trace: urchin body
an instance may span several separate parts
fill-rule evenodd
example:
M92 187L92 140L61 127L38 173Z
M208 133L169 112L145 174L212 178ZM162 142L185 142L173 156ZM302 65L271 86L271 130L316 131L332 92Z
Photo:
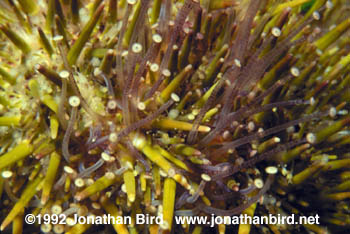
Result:
M329 226L337 230L350 223L346 217L348 209L342 202L349 197L347 187L349 156L345 149L349 144L348 90L350 77L345 72L350 61L348 44L343 40L350 23L337 12L347 12L346 3L339 1L334 5L329 1L304 2L244 1L232 3L225 1L119 1L72 1L24 1L0 3L8 12L8 16L1 11L1 38L6 39L1 52L1 111L0 124L3 137L0 160L2 199L7 214L2 214L2 231L13 221L13 229L20 228L24 208L35 214L66 214L69 220L74 215L86 216L107 214L135 218L137 213L163 217L163 222L155 228L165 232L172 231L215 230L206 226L181 226L174 223L174 215L231 216L249 212L257 215L298 213L312 215L321 212L322 226L303 226L304 230L324 231L323 226ZM87 225L41 225L42 232L90 233L100 228ZM119 234L148 229L152 233L155 227L148 225L121 224L112 226ZM256 227L240 225L238 233L252 230L257 232L274 231L277 227L271 225ZM231 226L218 225L214 228L221 233L233 231ZM293 226L278 226L282 230L294 231ZM334 206L333 210L327 205L317 206L325 201ZM316 193L324 191L315 198L306 192ZM327 184L329 176L333 184Z

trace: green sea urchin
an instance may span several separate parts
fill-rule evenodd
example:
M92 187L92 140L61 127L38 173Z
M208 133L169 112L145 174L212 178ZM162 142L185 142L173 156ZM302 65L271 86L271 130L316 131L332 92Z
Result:
M350 62L348 2L343 0L326 1L294 0L250 0L232 1L210 0L126 0L85 0L8 0L0 2L0 152L0 184L1 230L16 233L93 233L103 231L107 233L178 233L292 233L296 232L339 233L349 227L350 167L349 99ZM253 216L319 215L321 224L275 225L228 225L180 224L174 221L174 216L231 216L242 214ZM101 216L106 213L119 218L130 217L131 223L104 225L75 224L72 217L76 214L80 216ZM66 216L65 222L24 224L24 214ZM163 215L163 222L159 224L136 224L136 214Z

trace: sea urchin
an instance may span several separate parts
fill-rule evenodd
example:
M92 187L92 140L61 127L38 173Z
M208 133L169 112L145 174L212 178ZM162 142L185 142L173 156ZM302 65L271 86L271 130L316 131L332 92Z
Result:
M349 88L350 39L347 30L350 26L348 2L343 0L328 1L324 0L248 0L232 1L210 0L119 0L37 0L7 0L0 2L0 154L0 184L1 230L15 233L33 233L39 230L44 233L94 233L99 231L123 233L210 233L293 233L297 230L316 233L339 232L349 227L350 167ZM228 225L180 224L174 221L178 216L235 216L243 213L252 216L282 215L319 215L321 224L277 225ZM105 214L120 218L129 217L132 222L110 225L75 224L72 216L97 217ZM48 214L67 218L62 222L23 224L27 214L43 217ZM137 214L163 218L160 224L137 224Z

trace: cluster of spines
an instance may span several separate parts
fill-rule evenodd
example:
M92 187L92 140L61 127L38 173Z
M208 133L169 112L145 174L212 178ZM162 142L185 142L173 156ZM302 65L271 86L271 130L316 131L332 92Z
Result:
M77 1L72 0L69 12L64 2L50 0L46 17L46 30L54 32L52 42L42 29L38 28L38 36L47 54L52 58L55 52L62 58L60 72L56 72L46 64L38 64L34 69L47 78L60 93L58 104L57 97L41 91L37 80L29 79L28 86L32 96L50 109L50 135L45 132L35 133L35 128L44 128L38 124L30 125L32 116L25 118L21 116L2 116L0 120L1 125L12 127L23 126L32 127L24 140L0 158L1 169L14 165L20 166L27 162L22 160L33 154L39 159L44 158L42 163L37 162L24 191L3 223L2 228L13 220L15 226L19 222L16 218L36 193L35 189L44 191L41 200L45 206L35 212L45 212L51 206L56 208L71 198L70 190L77 191L73 197L79 201L89 198L94 199L109 187L124 182L120 189L126 194L127 207L123 206L123 197L115 202L128 212L130 204L133 213L138 199L137 187L139 182L147 209L154 213L155 207L152 203L150 177L154 180L155 193L159 198L161 189L165 193L161 209L167 221L162 229L171 229L177 182L190 194L185 203L193 204L200 196L204 204L200 203L197 210L220 215L240 213L259 198L269 187L270 179L264 184L259 176L254 181L254 186L263 189L247 203L230 210L215 208L205 194L206 183L223 189L219 182L238 172L244 172L262 160L293 147L281 156L284 163L292 160L304 152L313 155L315 162L294 175L291 180L296 185L303 183L316 172L342 169L348 165L346 155L336 159L326 154L333 151L332 147L320 147L330 137L340 149L348 144L348 135L340 135L341 130L349 124L349 118L338 118L337 114L345 107L349 97L342 93L340 102L334 99L348 86L349 76L343 77L350 59L344 42L335 47L328 49L349 27L349 21L345 20L312 43L304 43L317 35L317 29L310 33L306 27L310 22L309 18L324 21L337 6L330 7L329 1L321 1L313 4L302 19L297 21L300 26L292 30L292 23L287 24L289 15L296 13L299 5L304 1L294 1L276 6L265 15L259 15L252 36L251 27L259 9L259 1L253 1L248 8L242 24L231 26L235 19L232 9L207 12L220 5L219 1L212 1L200 10L197 2L189 0L184 2L174 21L169 13L173 10L170 2L154 1L151 10L151 29L157 31L149 42L141 37L147 36L146 27L142 27L150 1L121 1L118 6L126 8L117 40L110 39L101 43L108 33L99 35L95 28L106 11L108 16L104 27L110 28L117 18L117 1L109 1L108 6L96 0L91 7L91 16L73 44L69 42L73 32L67 30L68 23L63 14L69 14L73 23L79 21ZM94 95L100 95L105 98L112 117L104 112L97 113L81 92L75 73L75 67L81 68L79 72L93 75L94 82L107 88L107 97L96 87ZM87 168L73 168L88 155L71 155L69 148L78 141L85 138L87 127L78 124L77 119L87 113L94 126L90 126L89 154L94 157ZM29 59L32 49L9 25L3 24L0 29L7 38ZM25 0L19 2L20 6L9 1L19 21L23 23L23 16L30 19L40 6ZM232 165L208 167L208 163L217 163L237 156L239 147L251 142L247 150L252 159L239 157ZM100 197L100 202L108 213L118 213L118 208L109 199L113 194L109 191ZM324 198L338 200L347 199L346 184L325 194ZM326 114L338 120L331 121L329 126L319 130L308 123L313 119L323 119ZM296 125L300 126L299 133L282 140L278 137L265 138ZM67 197L57 202L56 206L50 203L51 190L63 186ZM4 79L2 86L19 83L7 69L0 67L0 74ZM12 192L8 184L12 172L6 168L4 172L6 194L10 197ZM255 131L255 125L262 127L268 124L269 116L275 116L275 127ZM159 139L147 139L138 130L145 127L145 133L162 135ZM211 132L195 146L187 145L196 142L196 134ZM188 27L186 19L191 12L196 12L193 25ZM61 146L56 152L53 142L44 138L48 135L54 140L58 138ZM15 108L5 96L0 101L7 108ZM70 232L82 232L88 227L75 225ZM96 181L82 178L96 173L101 176ZM289 66L292 79L281 79ZM282 56L291 47L295 47L274 66L273 62ZM115 226L116 232L126 232L125 226ZM322 9L323 20L316 10L325 4L327 9ZM183 162L178 154L188 157L191 164ZM59 172L63 173L58 182L53 180ZM32 34L31 25L25 25L27 32ZM312 153L325 154L320 160ZM285 113L277 110L293 106ZM58 156L60 150L68 165ZM113 161L119 161L120 169L116 168ZM154 127L166 132L154 133ZM188 137L183 133L176 131L191 131ZM178 144L174 147L168 147L171 141ZM291 83L291 89L286 88L285 82ZM329 107L330 102L337 103L336 107ZM193 177L201 174L201 182ZM244 85L235 82L238 76ZM305 88L311 88L316 85L315 89L305 92ZM206 53L206 47L216 52ZM179 87L184 87L186 92L179 92ZM92 203L92 207L99 209L97 203ZM232 103L231 96L239 96ZM77 143L79 149L83 149L82 143ZM159 51L164 54L159 61ZM228 188L240 188L237 184ZM219 226L220 233L226 228ZM332 56L339 58L327 61ZM42 178L45 168L48 173ZM104 150L100 154L96 147ZM168 115L163 114L171 107ZM288 123L285 118L294 119ZM231 127L231 121L238 124ZM226 156L219 159L218 154ZM225 29L220 33L217 28ZM231 44L232 33L235 37ZM316 109L321 112L312 114Z

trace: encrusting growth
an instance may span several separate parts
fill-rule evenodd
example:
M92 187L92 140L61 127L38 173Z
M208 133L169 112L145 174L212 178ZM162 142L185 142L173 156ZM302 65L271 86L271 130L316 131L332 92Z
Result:
M0 231L18 233L79 233L116 232L120 234L133 233L292 233L344 233L349 229L350 168L349 67L350 62L349 3L345 0L239 0L235 1L211 0L79 0L7 0L0 3ZM250 216L287 215L305 216L320 215L320 224L277 225L267 224L213 225L177 224L174 216L212 216L232 216L242 214ZM105 214L131 222L108 225L74 224L73 215L95 218ZM66 224L24 224L24 216L29 213L36 215L66 215ZM163 218L161 223L137 224L137 214Z

